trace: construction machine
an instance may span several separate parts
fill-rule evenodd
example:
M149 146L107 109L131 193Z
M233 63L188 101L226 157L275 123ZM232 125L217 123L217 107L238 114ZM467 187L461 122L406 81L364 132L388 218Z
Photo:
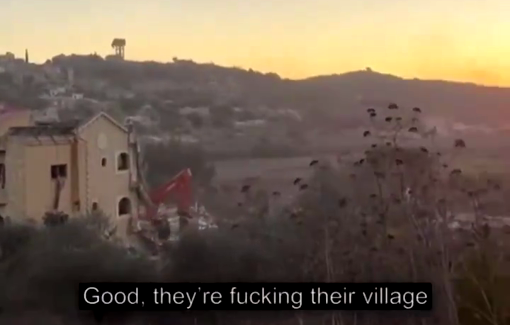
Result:
M175 233L180 231L191 219L204 219L210 221L211 219L210 215L203 209L198 208L198 203L193 208L192 187L192 174L190 169L184 169L168 181L147 194L140 185L140 196L144 204L136 219L131 224L131 231L136 234L142 245L146 247L156 255L159 251L159 247L165 242L179 237ZM177 209L170 209L166 204L170 198L176 203Z
M145 214L142 214L138 217L142 220L154 220L158 218L158 213L163 203L171 196L177 201L177 214L182 217L189 218L191 217L190 210L192 203L192 175L190 169L184 169L167 182L163 184L149 193L150 203L146 208Z

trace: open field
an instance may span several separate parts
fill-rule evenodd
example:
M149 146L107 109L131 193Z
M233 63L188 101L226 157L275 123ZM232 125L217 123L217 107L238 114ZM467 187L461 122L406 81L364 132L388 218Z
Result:
M318 159L322 161L330 161L333 165L337 165L336 158L333 154L316 157L272 158L256 159L241 159L219 160L214 162L217 174L215 180L220 183L227 183L243 181L247 178L256 178L262 180L268 180L276 182L286 182L297 177L306 177L312 170L309 166L310 161L314 159ZM496 157L493 155L479 155L469 152L466 154L460 155L450 158L446 156L445 161L456 167L464 169L465 172L474 173L486 172L492 174L510 174L510 157ZM354 159L356 155L362 156L362 151L341 157L344 162Z
M335 155L325 155L316 157L278 158L256 159L234 159L219 161L215 161L216 175L214 182L227 195L229 200L242 200L241 187L248 184L257 189L261 189L270 193L276 191L281 192L283 201L291 201L300 190L293 184L293 180L298 177L305 179L311 175L314 169L308 165L314 158L323 161L329 160L334 166L338 166ZM510 183L509 162L503 154L484 154L470 151L450 157L446 154L445 161L453 168L461 168L464 174L477 175L481 173L488 174L505 184ZM491 215L507 215L510 211L510 206L504 198L508 192L507 186L503 185L503 192L494 193L487 197L487 207L498 207L488 209ZM342 161L346 163L359 159L364 154L360 151L355 153L342 155ZM471 213L471 207L467 208Z
M293 177L302 176L303 173L310 171L309 164L313 157L299 157L297 158L278 158L256 159L244 159L220 161L216 161L215 164L217 171L217 180L221 182L227 182L235 180L241 180L250 177L286 179L292 179Z
M254 191L262 190L267 193L280 192L281 196L275 202L275 206L278 205L292 202L295 198L299 191L298 187L293 185L293 181L298 177L305 179L312 174L313 168L309 166L310 162L314 159L325 160L334 160L333 156L323 157L274 158L262 159L242 159L218 161L215 162L216 172L214 183L226 197L224 198L234 204L243 201L243 194L239 191L243 185L251 185Z
M244 181L261 183L266 184L271 184L277 187L286 187L286 185L292 185L293 180L298 177L305 178L311 175L313 169L308 165L314 158L323 161L327 160L334 163L336 158L332 155L327 156L315 157L279 158L255 159L242 159L218 161L215 162L216 172L215 182L218 184L240 184Z

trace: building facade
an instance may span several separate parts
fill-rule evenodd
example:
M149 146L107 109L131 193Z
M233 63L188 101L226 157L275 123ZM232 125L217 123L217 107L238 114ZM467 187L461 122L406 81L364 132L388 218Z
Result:
M136 190L138 185L138 165L135 159L137 153L134 137L129 130L105 113L101 113L82 123L37 125L23 118L6 120L0 118L0 130L7 130L4 134L0 134L0 214L15 219L20 218L39 223L46 212L59 211L67 214L71 217L96 211L100 211L113 220L121 232L125 231L131 217L139 212L140 204Z

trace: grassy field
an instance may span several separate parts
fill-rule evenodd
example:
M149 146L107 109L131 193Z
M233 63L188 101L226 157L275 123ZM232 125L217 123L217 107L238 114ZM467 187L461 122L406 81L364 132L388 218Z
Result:
M281 189L292 185L293 180L298 177L305 178L311 175L313 169L309 165L313 159L334 161L336 159L332 156L324 156L320 157L277 158L259 159L244 159L220 161L215 161L216 172L215 183L220 184L239 184L243 182L247 182L261 184L265 184L276 187L275 190Z
M510 162L504 159L500 159L492 157L473 157L465 159L460 163L466 171L474 173L481 172L485 172L497 174L509 174L510 170Z
M286 183L297 177L305 177L309 175L312 170L309 166L310 161L314 159L318 159L322 161L327 160L336 165L336 158L332 155L315 157L279 158L255 159L237 159L218 161L214 162L217 174L214 180L220 184L238 182L248 179L257 179L261 181L270 181L276 183ZM452 167L462 168L467 173L479 173L484 172L492 174L510 174L510 162L502 157L486 156L488 155L479 156L474 153L450 158L445 158L447 162L451 162ZM352 160L353 155L348 157L344 156L344 161Z
M314 169L309 166L311 160L329 161L338 166L335 155L324 155L317 157L280 158L256 159L242 159L215 161L216 173L214 184L231 200L241 201L243 196L240 192L241 186L249 184L252 188L263 190L269 193L277 191L281 193L283 201L291 201L300 190L293 183L294 179L298 177L305 179L311 175ZM478 152L466 152L466 153L450 156L446 154L444 158L451 168L461 168L464 174L476 175L485 174L499 180L504 184L510 183L510 174L508 170L508 162L503 155L497 155ZM510 205L501 197L510 191L503 185L503 193L493 194L494 198L487 197L487 206L497 206L498 209L489 208L491 215L509 215ZM342 155L342 161L347 162L356 160L364 154L360 151L355 153Z
M310 170L308 165L312 159L311 157L301 157L297 158L279 158L257 159L244 159L221 161L215 162L217 174L217 180L221 182L227 182L233 180L241 180L250 177L256 177L271 178L275 177L285 179L290 179Z
M300 157L298 158L279 158L257 159L243 159L219 161L215 161L216 173L214 183L220 190L223 195L223 200L231 201L232 204L243 201L243 194L239 191L243 185L251 185L253 191L263 191L267 193L279 192L282 196L272 199L277 199L277 205L292 202L299 191L299 187L293 185L293 181L297 178L307 179L312 173L314 169L308 165L314 159L324 159L324 157L315 158L309 157Z

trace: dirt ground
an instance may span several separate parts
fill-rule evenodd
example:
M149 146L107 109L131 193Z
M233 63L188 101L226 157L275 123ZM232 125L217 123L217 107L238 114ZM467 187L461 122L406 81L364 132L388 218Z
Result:
M284 158L252 159L244 159L220 161L215 161L216 175L214 182L217 186L229 186L239 187L246 184L259 187L267 190L284 192L294 189L293 182L295 178L299 177L305 179L311 175L314 169L308 165L314 160L335 162L335 157L331 154L330 156L312 157Z
M260 189L268 193L279 192L282 196L277 200L282 203L292 201L300 190L293 183L294 179L298 177L305 180L312 174L314 169L308 165L312 160L327 161L338 167L337 157L333 155L323 155L315 157L281 158L224 160L215 162L216 172L214 184L233 205L243 200L243 195L240 191L243 185L250 185L255 191ZM490 154L473 150L468 150L462 153L454 155L453 160L449 157L444 157L450 165L462 169L464 174L489 174L502 182L508 184L510 180L510 174L508 170L508 157L504 157L500 154ZM506 200L501 198L507 194L509 189L504 184L502 192L498 192L495 198L484 203L488 206L496 205L498 209L488 209L492 215L508 215L510 206ZM364 152L353 152L349 154L338 154L344 162L355 160L355 155L362 155Z

